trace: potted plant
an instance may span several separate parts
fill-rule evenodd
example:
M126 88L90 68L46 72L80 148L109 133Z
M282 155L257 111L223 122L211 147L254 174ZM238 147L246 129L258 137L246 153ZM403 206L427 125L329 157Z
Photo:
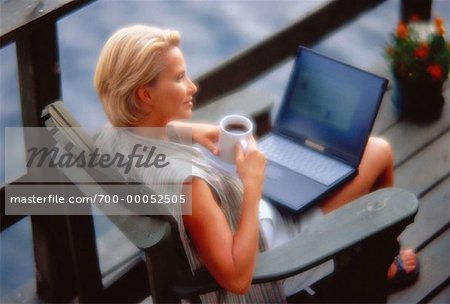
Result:
M392 73L394 77L392 101L401 116L417 121L424 122L432 121L440 116L444 102L442 91L443 84L448 79L450 62L450 47L445 38L445 29L443 19L438 17L431 22L423 22L413 17L408 24L400 22L397 27L396 32L391 34L391 40L388 44L386 50Z

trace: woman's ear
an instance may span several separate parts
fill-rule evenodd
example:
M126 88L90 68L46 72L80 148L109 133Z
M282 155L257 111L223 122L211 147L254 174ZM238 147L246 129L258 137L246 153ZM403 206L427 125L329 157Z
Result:
M152 102L152 96L150 90L151 89L147 86L143 85L139 87L138 88L136 92L139 101L150 105Z

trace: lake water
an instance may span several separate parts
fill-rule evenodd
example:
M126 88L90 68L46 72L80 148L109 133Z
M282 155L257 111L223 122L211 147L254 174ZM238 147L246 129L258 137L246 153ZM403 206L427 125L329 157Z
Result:
M325 0L273 1L187 1L99 0L59 21L58 30L62 76L63 99L79 121L92 132L100 128L106 121L92 85L92 81L96 59L105 40L113 31L125 25L141 23L177 29L182 33L182 46L190 75L194 78L207 71L234 54L290 24L326 2ZM399 13L399 0L389 0L369 13L361 16L314 47L316 50L364 69L372 68L383 60L383 50L390 32L395 28ZM21 121L14 44L0 50L0 140L4 148L0 150L0 182L4 184L4 156L8 153L8 165L12 166L13 173L7 180L24 172L23 141L18 139L15 146L4 147L4 128L8 126L22 126ZM3 296L33 278L34 271L29 219L25 219L0 235L0 291ZM288 60L250 85L254 89L266 92L276 100L280 100L288 77L292 61ZM450 10L445 0L434 0L433 13L450 21ZM99 217L96 224L100 233L108 228L104 220Z

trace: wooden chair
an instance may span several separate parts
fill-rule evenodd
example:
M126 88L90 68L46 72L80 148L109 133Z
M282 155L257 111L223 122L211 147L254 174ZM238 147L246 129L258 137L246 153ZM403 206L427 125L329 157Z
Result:
M253 280L254 284L282 279L302 272L333 258L336 266L333 276L337 279L332 285L335 290L328 293L329 297L334 297L345 289L347 295L339 298L328 298L327 301L337 300L341 301L374 302L385 301L387 293L386 280L386 271L398 250L397 237L406 226L413 221L418 209L418 202L415 196L408 192L400 189L386 189L369 194L325 216L319 231L302 235L283 245L265 252L259 253ZM166 215L153 216L133 215L109 215L108 217L129 240L145 254L152 298L155 303L179 302L183 299L198 300L201 294L221 288L205 269L192 276L179 236L177 224L172 216ZM44 110L42 116L49 131L59 145L69 152L77 154L81 151L92 152L95 146L93 138L86 133L61 102L54 102ZM63 173L86 195L92 195L92 190L86 189L85 183L77 183L80 174L91 179L97 193L115 194L117 184L126 185L130 194L152 194L152 190L146 185L129 183L112 168L76 168L63 169ZM106 175L115 185L96 183ZM82 296L86 299L102 302L101 295ZM81 284L85 278L79 277L77 281ZM82 265L83 261L76 261L75 265ZM83 294L83 287L78 287L79 292ZM75 259L81 255L73 254ZM78 250L75 243L73 250Z

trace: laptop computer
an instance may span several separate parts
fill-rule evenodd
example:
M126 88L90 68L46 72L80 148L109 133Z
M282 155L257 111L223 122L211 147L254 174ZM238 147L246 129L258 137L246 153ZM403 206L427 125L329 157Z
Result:
M300 46L286 90L271 132L257 143L269 160L266 175L263 193L266 198L293 211L301 211L322 198L331 191L356 175L371 130L388 82L386 79L325 56Z

